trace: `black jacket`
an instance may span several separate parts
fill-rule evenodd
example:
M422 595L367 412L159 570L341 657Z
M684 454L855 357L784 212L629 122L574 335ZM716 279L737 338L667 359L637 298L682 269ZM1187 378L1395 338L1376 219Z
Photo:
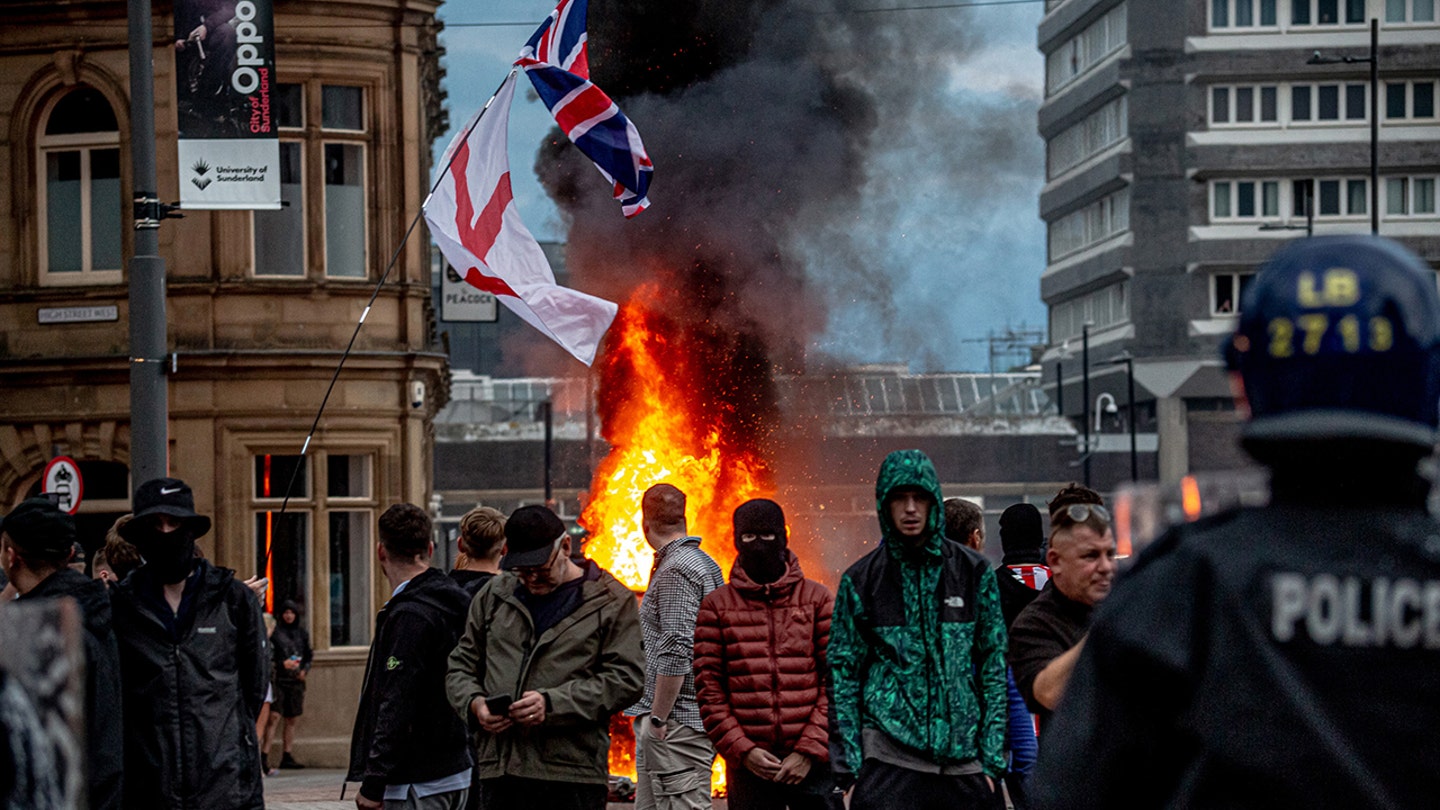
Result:
M262 784L255 724L265 697L270 659L260 605L253 593L228 570L201 559L186 586L188 599L172 632L151 607L159 588L140 568L117 586L112 594L115 633L119 646L124 700L125 798L126 808L180 810L258 810L263 807Z
M22 601L72 597L79 605L83 619L86 668L85 711L87 742L87 780L90 810L115 810L122 805L122 724L120 667L115 636L113 631L110 595L104 583L87 577L67 567L62 567L18 599Z
M432 567L412 578L400 593L392 597L377 615L375 632L355 722L347 781L361 781L361 795L381 801L386 784L407 784L434 780L458 773L473 765L465 726L447 702L445 682L448 657L460 638L472 597L444 573Z
M1420 508L1274 506L1236 510L1172 530L1145 551L1096 611L1084 649L1043 744L1030 792L1031 806L1043 808L1433 808L1440 785L1437 697L1440 686L1440 526Z
M286 625L282 620L278 622L270 638L275 677L279 681L302 683L298 673L310 671L313 653L308 632L300 624L297 613L296 623ZM284 662L291 657L299 658L299 669L292 670L284 667ZM284 607L279 612L284 613Z

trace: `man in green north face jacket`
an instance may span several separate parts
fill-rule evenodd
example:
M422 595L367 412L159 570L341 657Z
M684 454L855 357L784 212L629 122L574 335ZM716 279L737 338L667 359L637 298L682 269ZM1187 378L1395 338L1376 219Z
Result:
M882 464L875 491L883 544L850 567L839 582L832 623L829 655L834 689L831 756L839 783L855 780L850 810L905 806L909 810L999 807L998 778L1002 773L1006 715L1005 634L995 574L982 556L943 537L942 497L934 464L918 449L892 452Z

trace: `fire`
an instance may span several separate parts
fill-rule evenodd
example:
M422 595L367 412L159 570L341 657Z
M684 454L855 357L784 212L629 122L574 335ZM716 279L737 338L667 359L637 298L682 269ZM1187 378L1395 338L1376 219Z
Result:
M658 288L644 286L617 314L602 362L600 396L604 435L612 448L595 475L580 522L589 533L584 553L637 593L647 589L654 553L642 533L640 504L644 492L656 483L670 483L686 493L688 531L703 538L702 546L726 572L735 557L730 519L734 509L746 500L774 492L769 468L758 446L765 436L760 429L736 430L735 425L755 424L743 410L760 397L733 380L746 377L724 373L738 355L714 334L687 334L660 315ZM628 717L612 717L609 769L613 776L635 777L634 736ZM725 762L718 757L712 767L712 794L726 796Z
M744 501L773 491L768 468L755 444L756 436L729 435L703 417L704 409L715 404L701 401L702 385L723 385L701 361L686 352L686 339L662 332L665 322L634 300L622 308L611 328L611 341L603 361L601 391L605 435L612 448L597 471L580 522L591 534L585 545L585 554L637 593L646 589L654 554L642 534L640 504L643 493L655 483L670 483L687 494L687 520L690 532L703 538L703 547L727 572L735 554L731 538L731 512ZM652 290L641 290L641 298L654 294Z

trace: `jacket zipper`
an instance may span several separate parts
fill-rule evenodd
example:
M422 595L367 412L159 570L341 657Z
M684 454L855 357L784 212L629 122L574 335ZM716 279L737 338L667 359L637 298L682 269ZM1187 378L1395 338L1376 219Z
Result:
M778 656L776 647L775 614L775 604L773 600L766 598L765 605L769 640L771 685L770 692L772 696L773 738L772 748L778 746L781 741L781 720L780 697L778 691ZM766 584L766 596L769 596L770 585Z

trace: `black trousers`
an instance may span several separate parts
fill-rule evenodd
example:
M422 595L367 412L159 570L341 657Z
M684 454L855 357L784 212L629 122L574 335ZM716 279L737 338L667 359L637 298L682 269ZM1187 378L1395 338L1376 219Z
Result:
M1000 810L1005 805L997 784L995 790L989 787L983 774L951 776L918 772L870 759L865 762L857 779L851 799L850 810L891 810L898 807L907 810Z
M605 810L608 793L608 785L551 781L508 776L481 780L481 807L496 810L533 807L548 810Z
M833 784L826 763L815 763L805 781L797 785L782 784L760 778L739 763L726 760L727 800L729 810L817 810L843 810L843 802L833 795Z

